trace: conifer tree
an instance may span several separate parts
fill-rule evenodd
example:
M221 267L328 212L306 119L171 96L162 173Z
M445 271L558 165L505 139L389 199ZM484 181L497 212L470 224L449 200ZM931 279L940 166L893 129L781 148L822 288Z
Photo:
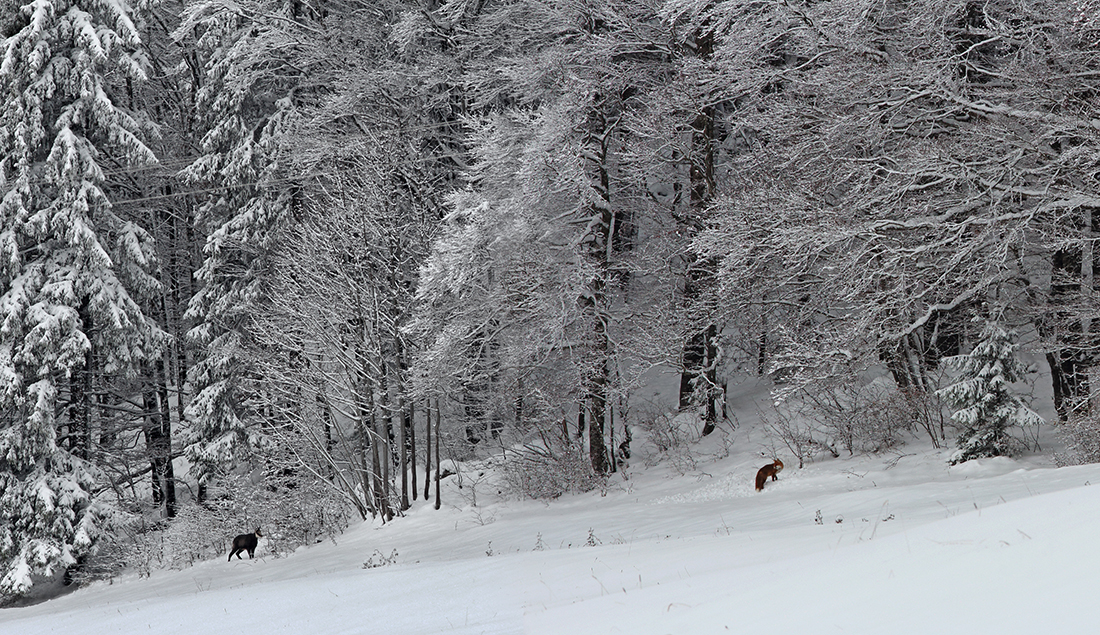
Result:
M963 428L958 441L958 448L950 463L955 464L976 458L1011 455L1018 444L1009 434L1009 427L1042 424L1042 418L1024 405L1011 391L1011 383L1022 379L1030 369L1016 357L1018 345L1008 331L996 323L987 322L978 343L969 354L945 358L944 362L960 371L959 381L937 392L956 410L951 418Z
M188 1L174 36L182 45L195 49L205 71L197 80L196 101L205 131L200 144L201 155L181 172L184 179L210 192L198 212L197 226L206 236L203 264L196 274L200 287L189 303L187 318L197 322L186 337L200 352L188 375L195 393L185 412L191 426L186 451L200 482L201 499L208 475L246 455L259 441L251 416L261 408L261 392L245 359L243 336L250 314L266 295L262 284L270 261L272 233L292 206L291 186L280 175L278 135L296 105L290 95L306 73L288 61L300 51L286 43L301 29L298 3L260 0L242 11L237 4L214 0Z
M106 189L105 162L121 166L154 159L138 136L138 121L118 105L111 80L139 81L144 77L138 37L126 4L112 0L37 0L20 6L6 2L0 10L1 55L0 82L4 105L0 112L0 440L0 594L25 594L37 574L48 576L72 565L91 548L98 534L99 506L90 493L97 474L92 462L91 398L87 379L93 362L105 373L126 373L155 355L163 334L143 313L136 299L157 290L152 242L145 229L116 215Z

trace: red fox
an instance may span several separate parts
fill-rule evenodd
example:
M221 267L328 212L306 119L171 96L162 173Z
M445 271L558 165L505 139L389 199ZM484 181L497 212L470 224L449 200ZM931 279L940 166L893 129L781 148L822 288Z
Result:
M759 469L756 478L756 490L761 491L764 487L766 480L770 476L773 481L777 480L777 473L781 471L784 467L782 461L776 459L772 464L766 465Z

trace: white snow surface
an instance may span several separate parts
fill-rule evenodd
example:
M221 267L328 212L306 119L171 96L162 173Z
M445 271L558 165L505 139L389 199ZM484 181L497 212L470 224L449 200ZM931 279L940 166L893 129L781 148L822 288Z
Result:
M503 499L487 477L458 491L451 476L440 511L420 499L402 520L360 523L336 539L275 559L262 540L255 560L212 560L182 571L156 570L148 580L129 575L32 606L0 610L2 635L210 634L293 633L416 635L432 634L675 634L746 633L971 634L1096 633L1100 582L1100 465L1055 468L1041 453L1018 459L997 458L948 467L950 449L936 450L916 439L895 454L819 460L799 470L795 457L780 455L787 468L759 494L752 485L757 467L770 461L761 457L762 434L751 425L698 440L696 466L682 474L669 461L647 467L640 460L613 478L607 491L564 497L549 503ZM376 551L387 557L397 550L396 563L372 568L362 566ZM472 486L479 506L470 505Z

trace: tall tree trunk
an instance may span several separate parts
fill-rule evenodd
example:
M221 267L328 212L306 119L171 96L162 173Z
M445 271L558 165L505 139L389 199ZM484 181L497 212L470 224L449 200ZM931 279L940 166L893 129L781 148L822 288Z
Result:
M335 442L333 434L333 423L334 419L331 408L326 395L326 384L321 382L315 395L316 406L322 422L323 444L323 451L326 456L332 456ZM333 481L336 477L335 470L332 465L326 465L325 470L327 479ZM368 490L364 488L364 495L367 495ZM364 429L361 425L360 432Z
M174 471L172 453L172 437L171 412L167 379L169 372L169 362L167 353L160 363L155 363L158 393L158 404L160 412L161 431L159 448L162 452L161 477L161 486L163 490L166 516L170 519L176 516L177 507Z
M146 365L143 373L145 377L142 393L143 421L143 430L146 442L146 455L150 465L152 501L157 506L164 505L166 514L170 511L174 517L175 511L175 502L174 489L169 503L168 466L171 462L170 431L170 424L163 419L164 410L158 399L158 387L154 380L159 372L150 365Z
M372 380L367 362L367 355L361 331L356 330L353 344L358 365L354 370L357 374L354 384L354 393L352 397L355 410L354 414L358 447L351 450L353 457L351 464L355 464L354 458L358 457L360 480L364 499L372 517L385 516L379 496L378 472L377 439L375 434L376 402L375 396L377 388ZM322 390L319 394L325 395L326 403L328 398ZM371 457L368 461L368 451ZM361 310L358 315L363 314Z
M425 403L426 426L425 433L425 466L426 472L424 494L424 501L430 500L430 493L432 466L432 430L431 401L429 397Z
M399 430L398 437L398 466L401 472L401 486L400 503L402 512L410 508L409 489L408 458L408 433L409 423L406 414L406 410L399 396L396 406Z
M682 411L700 401L705 407L703 413L704 423L702 434L707 435L715 429L717 418L715 405L717 387L717 327L708 315L701 329L691 334L683 347L681 376L678 403ZM691 125L692 153L689 164L690 195L687 219L693 233L702 229L704 216L715 191L714 157L714 143L715 107L707 104L700 109ZM714 262L700 262L693 257L688 263L684 292L685 303L689 311L694 310L704 295L713 274ZM708 28L696 33L693 55L704 61L712 57L714 44L713 35Z
M410 487L412 495L412 500L417 500L418 494L417 468L415 422L415 415L414 404L410 401L407 406L407 410L405 420L408 427L408 447L411 483Z
M69 376L70 397L68 431L68 446L73 455L81 459L88 460L91 455L92 413L92 401L93 397L92 380L95 359L91 347L85 353L83 366L73 371ZM86 300L79 312L84 331L91 340L93 331L93 322Z
M607 401L609 378L607 324L602 320L596 320L596 326L598 367L589 380L588 399L590 410L590 420L588 425L589 437L589 452L592 468L598 474L606 474L611 470L604 435L608 413Z
M76 370L72 371L69 378L70 400L68 411L68 446L72 454L81 459L88 460L92 455L92 401L93 397L92 382L94 357L90 349L85 355L85 360L83 366Z
M386 512L385 517L387 521L392 520L393 516L393 508L390 502L391 484L392 486L391 473L391 467L393 463L392 447L391 443L392 425L387 423L385 433L381 438L381 443L380 454L382 455L381 498L383 502L383 508Z
M436 423L435 436L435 473L434 477L435 485L435 500L434 507L437 511L441 508L440 475L441 464L440 451L441 421L441 412L438 398L435 401Z
M766 373L768 358L767 346L768 348L767 316L766 309L761 305L761 329L758 341L757 364L757 375L762 376Z
M369 437L372 461L373 489L376 500L376 505L384 521L392 520L393 514L389 498L389 467L392 462L388 440L390 431L387 418L385 398L387 391L385 369L379 375L379 384L371 389L370 433ZM364 373L368 369L364 360Z
M1041 324L1041 332L1052 342L1052 349L1046 355L1051 372L1054 404L1060 421L1064 422L1075 416L1087 415L1090 411L1089 397L1090 393L1088 374L1091 367L1091 325L1078 318L1072 306L1079 301L1082 294L1090 294L1093 289L1083 289L1082 284L1084 277L1092 278L1093 265L1083 263L1084 255L1093 255L1078 246L1069 246L1058 250L1051 256L1052 276L1049 297L1050 310L1046 319ZM1094 222L1090 213L1084 222L1091 226Z
M607 446L610 450L609 454L610 472L617 472L618 462L615 453L615 429L614 406L608 407L608 442Z
M590 464L597 474L609 473L609 464L604 436L612 351L608 330L607 299L615 225L615 216L612 205L610 187L609 144L618 119L611 120L600 110L604 105L597 104L592 114L591 128L592 132L587 144L591 152L589 156L594 175L592 187L597 195L587 212L594 221L590 225L593 233L589 256L597 265L597 272L588 285L588 292L580 301L583 312L592 323L591 356L584 387L589 416L587 422ZM578 420L579 424L584 411L583 404Z
M361 423L363 436L369 441L369 445L361 443L359 452L360 462L361 485L363 489L363 496L372 518L376 518L380 515L384 516L377 494L378 486L375 478L377 454L374 450L376 444L370 436L370 423ZM368 451L370 451L370 458L368 461Z

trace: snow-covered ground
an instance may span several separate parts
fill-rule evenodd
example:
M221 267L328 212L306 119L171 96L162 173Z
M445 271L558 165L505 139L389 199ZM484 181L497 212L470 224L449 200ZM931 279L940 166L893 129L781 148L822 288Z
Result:
M695 468L673 460L648 468L638 460L606 490L543 502L502 500L488 478L475 484L468 473L460 493L452 476L440 511L418 500L407 517L385 525L361 523L337 539L276 559L261 545L255 560L213 560L182 571L155 571L150 579L122 576L34 606L0 610L2 635L290 633L421 635L431 633L632 634L786 633L947 634L1096 633L1100 610L1095 596L1100 587L1100 465L1056 468L1041 453L1016 460L1000 458L947 467L948 450L934 450L919 438L890 455L820 460L799 470L795 458L781 455L788 467L759 494L751 482L762 464L762 432L748 424L697 442ZM393 563L365 569L392 557ZM475 491L478 507L468 504Z

